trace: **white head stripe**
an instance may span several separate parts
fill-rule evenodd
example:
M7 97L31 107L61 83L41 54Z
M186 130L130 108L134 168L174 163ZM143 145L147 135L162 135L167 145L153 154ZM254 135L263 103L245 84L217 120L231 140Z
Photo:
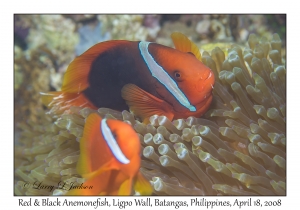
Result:
M167 89L178 101L178 102L191 111L196 111L196 108L192 105L191 105L189 101L182 91L181 91L176 83L161 66L157 64L152 56L149 52L148 50L148 46L151 42L142 42L142 40L139 44L139 48L142 56L148 67L153 77L157 78L160 83L164 85Z
M106 122L106 119L103 119L101 122L100 129L107 144L112 152L119 162L126 164L130 163L130 162L125 156L122 152L112 133Z

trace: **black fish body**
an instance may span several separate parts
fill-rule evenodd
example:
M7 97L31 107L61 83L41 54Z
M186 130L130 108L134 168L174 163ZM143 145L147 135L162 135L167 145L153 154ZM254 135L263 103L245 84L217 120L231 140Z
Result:
M45 105L52 107L51 111L58 113L68 109L72 106L87 107L94 109L104 107L121 111L127 109L131 110L136 116L144 120L155 114L167 116L170 119L185 118L189 116L199 117L208 109L212 99L212 90L214 83L214 76L211 70L201 63L201 55L197 46L180 33L173 33L172 36L176 49L153 43L143 41L139 42L120 40L115 40L99 43L92 47L81 55L75 58L70 64L65 74L61 91L45 93L42 94L42 98Z

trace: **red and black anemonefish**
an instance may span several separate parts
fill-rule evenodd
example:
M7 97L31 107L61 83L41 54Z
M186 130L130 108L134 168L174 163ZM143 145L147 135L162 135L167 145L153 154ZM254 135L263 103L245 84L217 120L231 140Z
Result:
M42 93L42 99L44 104L52 108L52 111L56 113L67 109L71 106L88 107L95 109L103 107L121 111L129 108L135 115L135 116L144 120L155 114L167 116L170 120L192 116L199 117L207 111L212 100L212 91L215 79L212 71L201 62L201 55L197 46L181 33L176 32L171 35L176 49L153 43L142 41L133 41L115 40L98 43L76 58L71 62L65 74L61 91L56 92Z
M132 188L140 195L151 195L152 191L151 185L139 171L141 160L141 149L139 137L130 125L121 121L110 119L102 119L98 114L94 113L88 116L84 129L83 136L80 140L80 156L77 165L77 171L86 181L82 184L88 188L84 189L73 189L68 192L67 195L129 195L133 194Z

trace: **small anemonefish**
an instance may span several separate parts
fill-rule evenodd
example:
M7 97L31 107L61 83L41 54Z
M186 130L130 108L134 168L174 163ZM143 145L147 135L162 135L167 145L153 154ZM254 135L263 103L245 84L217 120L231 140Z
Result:
M141 159L140 154L140 141L138 136L131 126L121 121L109 119L102 119L98 114L94 113L89 115L85 124L83 136L80 141L80 156L77 165L77 170L80 175L86 179L84 185L88 186L92 186L92 189L74 189L69 191L66 195L132 195L132 186L141 195L151 195L152 191L152 188L150 184L139 171Z
M153 43L142 41L131 41L117 40L102 42L95 45L81 55L75 58L70 64L65 74L61 91L57 92L42 93L42 99L45 105L53 107L52 111L63 111L72 106L89 107L94 109L104 107L122 111L129 108L136 116L144 120L155 114L167 116L170 120L192 116L199 117L207 111L212 100L212 91L215 79L212 71L201 62L201 55L197 46L182 34L176 32L171 35L173 41L176 49Z

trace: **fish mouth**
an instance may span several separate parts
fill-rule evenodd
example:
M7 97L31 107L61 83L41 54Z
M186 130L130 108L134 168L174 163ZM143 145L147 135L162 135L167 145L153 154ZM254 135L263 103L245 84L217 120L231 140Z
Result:
M211 93L211 91L212 91L214 87L215 79L214 75L212 71L210 71L210 72L205 79L198 82L198 91L201 92L201 95L205 95L206 94Z
M212 76L213 78L213 74L214 73L210 72L206 79L203 81L205 81L211 78Z

